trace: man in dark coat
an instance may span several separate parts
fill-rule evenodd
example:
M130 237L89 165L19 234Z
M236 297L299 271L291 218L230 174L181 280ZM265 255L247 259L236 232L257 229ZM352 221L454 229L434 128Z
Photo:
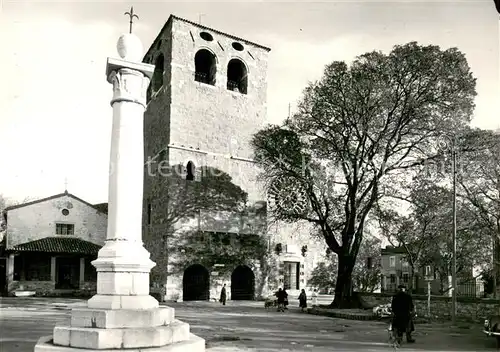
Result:
M406 291L406 287L403 285L398 286L398 291L393 297L391 307L394 316L393 321L393 328L396 329L398 338L402 339L403 332L406 332L406 336L407 342L412 343L416 341L411 337L412 330L414 332L414 328L412 319L412 315L414 311L414 306L412 298Z
M287 294L286 291L281 288L279 288L275 295L277 297L278 309L276 310L283 312L284 312L285 308L285 302L287 298Z
M222 303L222 305L226 305L226 285L225 283L221 291L220 296L220 303Z

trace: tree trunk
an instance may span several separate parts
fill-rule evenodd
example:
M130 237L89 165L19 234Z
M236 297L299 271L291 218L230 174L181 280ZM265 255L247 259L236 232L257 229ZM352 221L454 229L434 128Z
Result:
M342 254L338 256L338 269L334 300L331 304L332 308L351 308L358 307L358 303L357 300L353 300L353 294L352 289L353 285L352 278L352 274L354 266L354 261L349 254Z
M411 271L409 277L408 292L413 293L414 293L415 288L414 281L415 274L415 270L413 265L411 265L410 268Z

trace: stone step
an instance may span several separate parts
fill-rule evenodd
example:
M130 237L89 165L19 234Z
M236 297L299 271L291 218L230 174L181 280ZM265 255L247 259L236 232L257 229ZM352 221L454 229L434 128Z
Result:
M167 325L174 321L175 311L172 307L160 307L160 308L144 310L112 310L85 308L76 308L71 311L71 321L70 325L73 327L94 328L110 329L117 328L130 328L153 327Z
M58 326L54 327L53 343L58 345L86 349L102 350L105 349L126 349L135 348L158 347L182 341L189 339L190 333L190 329L189 324L176 320L170 324L165 326L150 327L130 328L123 329L119 328L105 329L67 326Z
M190 334L189 339L164 346L147 348L133 349L122 349L123 351L130 352L205 352L205 340L195 335ZM52 336L47 336L39 339L39 340L34 349L34 352L116 352L121 351L116 349L84 349L84 350L77 348L53 345L53 341Z

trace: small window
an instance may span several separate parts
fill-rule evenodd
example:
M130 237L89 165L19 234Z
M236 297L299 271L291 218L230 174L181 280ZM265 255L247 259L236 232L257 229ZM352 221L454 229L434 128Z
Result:
M72 224L56 224L56 234L59 235L74 235L74 225Z
M404 273L403 276L403 281L404 283L408 283L409 281L409 275L408 273Z
M391 284L395 284L396 282L396 276L394 275L390 275L390 282Z
M69 210L67 209L63 209L62 212L63 215L65 216L69 215Z
M148 203L147 208L147 221L148 225L151 225L152 219L152 204L150 203Z
M396 259L393 255L391 258L390 256L390 267L395 267Z
M432 275L431 270L431 266L426 266L425 269L425 276L431 277L430 276Z
M190 160L187 164L186 169L186 180L191 181L193 181L195 178L195 166L193 162L191 161Z
M163 85L163 77L165 68L164 67L164 58L163 54L160 53L156 59L155 63L155 67L153 75L151 82L152 87L151 85L152 92L150 93L155 93L160 90L160 89Z
M238 51L243 51L244 49L243 45L237 42L233 42L232 45L233 49L237 50Z
M201 32L200 35L200 37L206 41L213 41L214 38L213 37L210 33L206 32Z

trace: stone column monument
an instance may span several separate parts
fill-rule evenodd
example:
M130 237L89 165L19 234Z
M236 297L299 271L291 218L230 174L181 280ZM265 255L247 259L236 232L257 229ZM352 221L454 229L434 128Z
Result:
M125 350L129 352L164 351L174 352L181 351L199 352L205 350L205 341L190 333L190 325L174 319L174 308L160 307L158 301L149 294L149 272L155 264L150 259L150 254L143 246L141 237L142 229L142 207L144 164L143 131L143 115L146 103L146 90L154 69L152 65L141 63L143 51L139 38L130 33L119 37L117 48L121 59L108 58L106 73L108 80L113 86L113 96L111 103L113 110L109 187L107 239L96 260L92 262L97 271L97 294L88 301L88 308L73 309L69 325L55 327L53 336L42 337L34 348L35 352L58 351L116 351Z

